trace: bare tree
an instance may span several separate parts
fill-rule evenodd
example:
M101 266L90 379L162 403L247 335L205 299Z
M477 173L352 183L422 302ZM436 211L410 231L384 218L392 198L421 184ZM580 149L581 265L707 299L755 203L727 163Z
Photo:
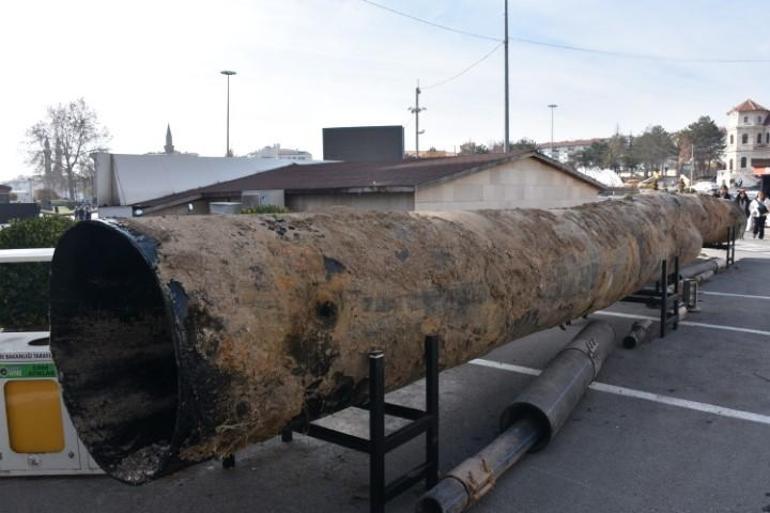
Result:
M81 98L65 104L48 107L46 118L29 128L27 132L29 152L29 162L37 168L47 182L46 187L56 190L65 187L69 198L74 199L78 183L85 177L90 177L93 166L88 154L95 151L106 151L104 144L109 140L109 133L98 121L96 113L86 104L85 99ZM50 158L50 149L46 144L46 140L52 141L55 149L54 159ZM46 169L46 163L53 161L53 169ZM92 193L90 185L87 195Z

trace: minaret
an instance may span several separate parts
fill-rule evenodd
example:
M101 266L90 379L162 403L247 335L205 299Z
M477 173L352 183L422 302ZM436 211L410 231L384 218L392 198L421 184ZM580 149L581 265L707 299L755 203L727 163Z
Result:
M43 152L44 158L44 176L45 184L48 188L52 187L52 168L51 151L49 139L46 134L44 142L44 148Z
M171 124L167 125L166 140L166 145L165 143L164 149L166 154L174 154L174 147L172 141L172 137L170 129L170 125Z

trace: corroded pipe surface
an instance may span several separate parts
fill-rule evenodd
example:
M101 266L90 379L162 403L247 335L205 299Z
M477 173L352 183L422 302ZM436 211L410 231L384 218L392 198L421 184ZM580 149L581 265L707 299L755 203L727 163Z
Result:
M551 211L535 210L385 213L344 210L295 215L153 217L119 222L81 222L63 236L53 258L51 281L51 342L67 405L83 442L106 473L129 483L142 483L189 463L224 454L275 435L286 425L312 419L365 399L368 350L376 347L387 352L386 385L392 390L422 376L422 343L426 333L442 336L442 367L459 365L503 343L606 307L657 277L661 260L678 254L683 264L695 259L703 243L725 240L728 226L744 223L743 214L733 203L703 196L677 196L660 194Z

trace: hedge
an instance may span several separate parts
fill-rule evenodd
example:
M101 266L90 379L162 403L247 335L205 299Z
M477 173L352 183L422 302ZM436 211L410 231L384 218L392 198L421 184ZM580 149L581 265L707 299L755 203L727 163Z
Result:
M7 331L31 331L38 330L45 331L49 330L48 313L49 304L48 293L48 280L50 264L46 262L39 263L13 263L0 265L0 327ZM63 233L75 223L67 217L50 216L11 221L10 225L0 230L0 249L13 249L54 247Z

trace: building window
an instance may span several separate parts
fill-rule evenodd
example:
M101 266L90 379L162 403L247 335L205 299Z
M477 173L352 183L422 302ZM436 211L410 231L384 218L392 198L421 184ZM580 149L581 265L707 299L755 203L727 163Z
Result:
M733 159L730 159L729 162L729 170L732 171L733 169Z
M747 167L747 158L745 157L741 157L741 168L744 169Z
M770 144L770 133L769 131L766 135L766 143L769 144Z
M748 116L744 116L744 123L747 124L748 122Z
M763 134L759 133L757 135L757 144L762 144L762 135Z
M734 144L734 137L731 133L729 140L729 144L731 145Z
M761 116L757 116L757 124L761 124L762 122L762 118Z
M747 144L748 142L748 134L743 134L742 137L741 142L742 140L742 144Z

